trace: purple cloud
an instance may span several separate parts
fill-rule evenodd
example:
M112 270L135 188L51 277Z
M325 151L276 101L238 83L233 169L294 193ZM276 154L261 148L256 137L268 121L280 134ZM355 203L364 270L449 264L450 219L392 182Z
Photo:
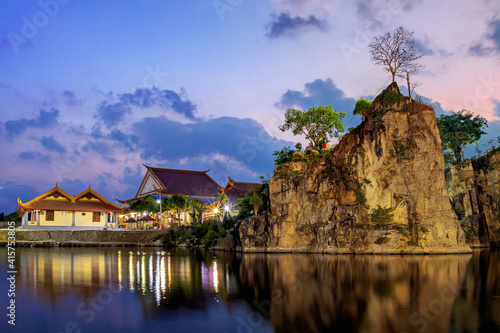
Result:
M196 105L188 100L183 100L181 95L172 90L161 90L155 87L151 88L137 88L133 94L123 94L119 95L120 101L126 104L143 108L147 108L156 105L161 107L170 109L179 114L191 120L195 120Z
M42 146L51 151L53 151L57 152L61 154L66 153L67 151L60 143L55 140L54 136L44 136L41 138L37 140L42 144Z
M29 127L36 128L46 128L52 126L58 125L59 110L53 108L48 111L40 110L38 115L36 118L30 119L10 120L4 123L4 127L9 137L14 137L19 135L26 131Z
M274 14L272 16L272 22L267 26L268 32L266 35L268 38L273 39L285 36L295 36L300 32L305 30L311 28L323 31L327 31L327 25L325 20L321 20L312 15L307 18L303 18L299 16L291 17L289 13L282 12L278 15Z
M115 126L119 124L123 119L126 115L131 113L131 108L126 104L122 102L111 104L107 104L107 102L103 102L98 108L97 117L104 122L107 126Z

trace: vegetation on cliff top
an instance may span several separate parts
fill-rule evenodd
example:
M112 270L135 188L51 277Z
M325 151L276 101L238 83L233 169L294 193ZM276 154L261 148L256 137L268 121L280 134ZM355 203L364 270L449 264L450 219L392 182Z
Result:
M343 132L343 119L346 115L345 111L339 112L334 110L331 104L318 107L313 107L305 111L289 108L288 107L285 113L285 123L278 128L282 131L292 130L293 135L304 135L314 149L318 150L321 148L320 143L323 141L328 140L328 136L337 138L339 133Z
M449 115L442 115L437 118L438 126L441 136L446 161L452 164L460 163L464 157L463 153L463 149L466 144L473 144L480 139L482 135L487 134L483 129L488 126L485 118L478 116L474 116L470 111L462 110ZM453 156L447 155L447 150L451 151Z

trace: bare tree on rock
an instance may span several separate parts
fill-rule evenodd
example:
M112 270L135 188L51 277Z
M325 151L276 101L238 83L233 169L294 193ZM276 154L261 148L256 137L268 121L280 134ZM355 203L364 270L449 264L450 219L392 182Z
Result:
M373 42L369 44L370 51L372 60L375 64L379 64L385 66L385 70L392 75L392 82L395 83L395 77L398 76L407 79L408 89L410 92L410 75L414 74L424 66L417 63L417 60L421 58L424 54L415 49L415 41L412 40L413 32L408 31L403 27L398 27L395 31L386 33L380 36L375 37Z

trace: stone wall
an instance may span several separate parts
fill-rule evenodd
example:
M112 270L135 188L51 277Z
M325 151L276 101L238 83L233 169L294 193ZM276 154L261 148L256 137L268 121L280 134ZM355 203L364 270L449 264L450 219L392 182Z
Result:
M471 249L466 243L464 233L452 208L445 185L442 145L433 108L417 103L398 102L394 108L381 104L382 96L390 90L399 91L395 85L390 85L374 102L373 116L344 137L330 152L311 152L277 168L270 182L270 193L271 211L266 219L249 219L238 225L242 251L290 252L358 253L470 253ZM383 208L391 210L394 216L393 220L382 221L376 226L370 215ZM253 234L249 236L248 230L252 230Z
M47 246L54 245L83 245L87 244L110 245L131 245L146 244L153 245L155 241L156 237L167 232L166 230L156 231L122 231L100 230L81 230L77 231L63 230L16 230L15 234L16 244L23 245L43 245ZM8 230L0 230L0 243L7 242L8 236Z

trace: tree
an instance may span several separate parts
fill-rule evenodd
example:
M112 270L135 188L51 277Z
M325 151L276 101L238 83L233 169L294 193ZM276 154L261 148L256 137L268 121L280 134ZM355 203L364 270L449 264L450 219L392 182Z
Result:
M372 103L369 101L365 99L361 98L362 99L358 99L355 105L355 107L353 111L353 115L361 115L364 119L368 118L366 116L366 112L369 111L372 107Z
M178 217L179 225L180 223L180 211L184 210L188 208L188 205L189 197L186 197L180 194L174 194L168 198L169 204L166 206L172 207L172 209L176 210Z
M294 135L305 135L306 139L309 140L312 147L318 150L320 149L320 141L328 138L328 136L333 136L337 137L339 132L343 132L343 117L345 117L345 111L339 112L334 110L331 104L318 107L313 107L305 111L289 108L288 107L285 113L285 123L278 128L283 132L291 129Z
M414 74L421 66L416 61L422 57L423 53L415 49L415 41L411 39L413 32L411 32L402 27L398 27L394 32L388 32L383 35L375 37L373 42L369 44L371 59L377 64L385 66L385 70L392 75L392 81L394 84L396 75L402 72L405 78L406 76L409 86L409 78L410 74Z
M134 212L154 212L158 210L159 212L159 208L156 202L155 198L150 195L147 195L144 199L136 202L132 204L131 209Z
M297 151L301 151L302 147L301 143L297 143L295 146L295 150L291 149L290 146L282 148L282 149L278 151L274 151L272 155L275 156L274 159L275 165L278 166L290 162L293 158L293 154Z
M196 199L189 200L188 205L191 210L190 216L192 217L193 221L197 223L201 222L204 211L205 213L205 208L202 201L199 199L194 198Z
M263 204L263 200L259 197L261 196L256 195L252 195L249 200L250 205L252 205L254 209L254 214L257 215L260 207Z
M474 116L470 111L462 110L451 115L441 115L438 119L437 117L438 126L441 136L444 150L450 149L454 153L455 162L461 161L463 157L463 148L465 144L470 144L478 141L483 134L487 134L483 129L484 127L488 127L486 118L478 116Z

